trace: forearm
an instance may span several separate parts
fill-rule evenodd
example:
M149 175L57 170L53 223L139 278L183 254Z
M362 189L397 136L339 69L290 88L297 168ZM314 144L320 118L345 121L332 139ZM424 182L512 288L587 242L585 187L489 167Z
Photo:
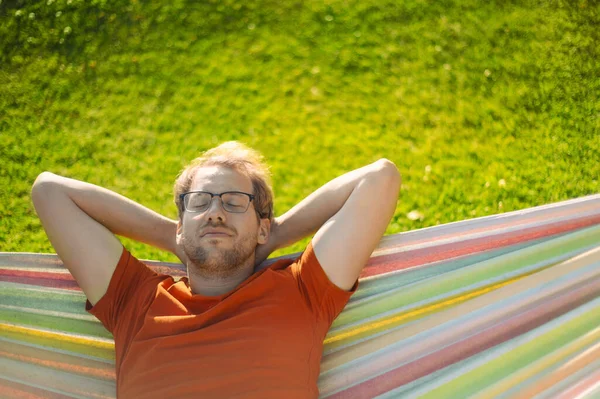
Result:
M39 176L34 185L34 190L38 191L37 195L41 200L66 201L71 201L85 213L93 219L104 226L114 234L133 239L171 252L175 252L175 243L176 221L167 218L117 193L95 185L45 172Z
M347 173L332 180L318 189L276 220L276 226L277 248L282 248L315 233L323 224L340 210L358 184L365 179L385 179L387 173L399 174L394 164L386 160L380 160L373 163Z

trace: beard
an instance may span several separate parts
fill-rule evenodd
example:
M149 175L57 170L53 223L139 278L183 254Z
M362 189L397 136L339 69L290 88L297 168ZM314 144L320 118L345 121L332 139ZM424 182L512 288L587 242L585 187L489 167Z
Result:
M226 240L234 240L236 236L237 240L233 241L230 247L224 248L219 244L214 244L197 236L189 237L184 235L182 242L184 251L189 260L188 269L192 267L196 273L204 278L215 279L226 279L234 275L238 274L240 270L248 268L248 262L253 268L254 256L257 244L257 231L252 231L243 236L234 235ZM223 225L210 227L225 227Z

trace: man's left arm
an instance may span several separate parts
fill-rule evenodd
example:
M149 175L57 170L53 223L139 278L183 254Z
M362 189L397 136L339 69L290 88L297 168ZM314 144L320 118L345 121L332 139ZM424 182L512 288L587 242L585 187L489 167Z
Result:
M382 237L394 213L401 183L401 176L394 163L386 159L381 159L373 163L345 174L334 179L318 189L282 216L277 218L273 226L272 235L274 249L285 247L315 232L312 243L316 257L330 280L340 288L347 290L351 288Z

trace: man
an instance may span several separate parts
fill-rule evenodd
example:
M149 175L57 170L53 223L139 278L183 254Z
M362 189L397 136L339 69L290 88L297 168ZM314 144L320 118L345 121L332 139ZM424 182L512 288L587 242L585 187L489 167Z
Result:
M245 397L268 398L315 398L324 336L357 287L358 276L381 238L394 212L400 185L400 175L393 162L383 159L334 179L317 190L282 216L273 218L273 199L267 170L257 152L237 142L228 142L206 152L181 173L175 184L175 201L178 207L178 221L171 220L104 188L45 172L38 177L32 188L32 200L52 245L87 297L86 310L97 317L115 337L117 392L118 398L214 398ZM188 276L176 282L171 276L155 273L126 250L114 235L125 236L174 253L187 265ZM291 244L317 231L301 257L294 260L280 260L267 267L259 265L273 251Z

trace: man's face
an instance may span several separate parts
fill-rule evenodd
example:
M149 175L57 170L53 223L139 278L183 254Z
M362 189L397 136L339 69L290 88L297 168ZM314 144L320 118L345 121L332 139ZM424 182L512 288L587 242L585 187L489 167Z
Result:
M255 252L257 244L265 243L268 236L268 224L265 220L259 224L253 201L245 213L232 213L225 211L219 197L214 197L207 210L198 213L184 212L182 216L182 221L179 227L177 241L183 248L190 262L189 267L194 267L196 272L205 277L214 278L226 278L233 274L241 268L253 266ZM207 166L197 170L189 191L205 191L217 194L229 191L238 191L253 194L252 181L246 176L232 169L221 166ZM216 230L220 233L209 233Z

